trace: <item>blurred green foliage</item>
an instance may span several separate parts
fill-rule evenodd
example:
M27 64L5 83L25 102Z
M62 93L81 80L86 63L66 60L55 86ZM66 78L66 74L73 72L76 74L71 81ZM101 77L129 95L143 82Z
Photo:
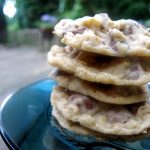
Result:
M0 45L2 43L6 43L7 41L7 24L5 16L3 12L3 8L5 1L6 0L0 0Z
M36 21L35 24L36 27L43 29L49 28L53 28L54 25L49 23L49 22Z
M17 19L18 17L20 27L23 28L30 27L28 28L36 27L37 23L38 22L40 21L40 17L44 14L56 14L58 7L58 0L50 0L52 1L46 0L16 0L17 15Z
M18 24L20 28L24 28L28 27L32 28L33 27L44 27L46 28L49 24L41 22L40 18L43 14L47 14L57 16L58 20L62 18L70 18L74 19L85 15L89 15L91 16L97 13L99 13L104 12L109 14L109 15L112 19L129 18L142 21L144 22L149 19L150 13L149 9L150 5L150 1L148 0L16 0L17 14Z
M19 29L20 27L19 22L17 17L16 16L12 18L7 17L7 30L10 31L14 31Z
M61 7L61 5L65 8L62 9L62 7L61 10L64 10L60 12L62 17L76 18L85 15L93 15L96 13L105 12L109 14L113 19L128 18L137 19L137 20L141 19L145 19L149 18L150 13L149 11L149 7L150 1L148 0L72 0L74 1L66 0L61 0L61 3L62 4L58 6Z

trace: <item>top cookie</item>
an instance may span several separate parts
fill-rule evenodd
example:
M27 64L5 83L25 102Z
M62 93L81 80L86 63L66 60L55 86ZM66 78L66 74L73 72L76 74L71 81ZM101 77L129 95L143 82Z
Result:
M75 20L68 19L64 19L59 22L55 27L54 29L54 33L61 38L61 42L66 44L74 48L90 52L102 54L110 56L115 56L119 57L128 56L146 56L150 57L150 34L148 30L137 22L133 20L128 20L120 19L122 20L113 21L105 14L101 13L103 14L98 14L93 17L86 16Z

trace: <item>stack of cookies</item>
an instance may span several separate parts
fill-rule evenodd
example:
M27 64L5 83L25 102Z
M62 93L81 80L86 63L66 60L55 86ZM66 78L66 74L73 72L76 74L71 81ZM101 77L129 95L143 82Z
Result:
M58 82L58 86L54 88L51 97L51 101L53 108L52 114L57 120L61 126L69 130L82 135L90 135L99 138L104 137L109 138L126 139L124 140L135 139L148 135L150 126L150 107L148 89L147 83L150 81L150 34L147 29L135 21L133 20L121 20L113 21L105 14L98 14L93 17L88 16L74 20L68 19L63 19L55 26L54 33L61 38L61 42L66 45L62 47L55 45L53 46L48 54L48 63L58 69L53 75L53 78Z

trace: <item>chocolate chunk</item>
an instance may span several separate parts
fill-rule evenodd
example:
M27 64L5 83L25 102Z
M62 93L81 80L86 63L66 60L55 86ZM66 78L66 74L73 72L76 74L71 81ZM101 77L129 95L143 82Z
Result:
M134 33L134 31L137 32L134 30L138 30L138 28L142 27L140 24L133 20L129 20L129 22L124 29L124 31L123 31L125 35L130 35Z
M75 35L78 34L82 34L86 29L86 27L80 27L77 25L71 26L73 25L69 25L68 28L63 30L62 35L63 37L66 33L71 32Z
M75 35L78 34L82 34L86 29L86 27L81 27L83 28L79 28L75 30L70 31Z
M139 76L138 72L134 72L130 74L127 79L130 80L135 80L139 78Z
M79 26L77 25L73 26L76 28L79 28Z
M132 65L128 75L127 78L127 79L131 80L135 80L139 78L140 74L139 65L137 64L133 65Z
M117 106L115 107L114 105L113 109L108 110L107 117L108 121L111 123L126 123L129 119L131 117L131 113L126 108L122 106Z
M87 109L93 109L94 105L94 103L88 98L86 99L84 99L84 104Z
M80 51L74 48L68 47L67 48L66 46L65 51L70 58L74 58L79 55L79 53Z
M142 74L143 68L141 66L140 59L138 58L130 58L130 63L128 65L128 69L122 78L124 79L133 80L137 80L140 76L141 72Z
M76 58L74 57L78 56L79 52L78 50L75 50L73 51L69 54L70 59L71 58Z
M70 102L75 104L79 107L85 107L87 109L93 109L94 107L94 103L89 97L81 95L82 94L75 94L71 95L68 99Z
M112 49L116 51L118 51L117 47L115 46L116 42L112 36L111 34L109 44Z
M133 34L133 27L131 25L126 31L125 35L128 35Z

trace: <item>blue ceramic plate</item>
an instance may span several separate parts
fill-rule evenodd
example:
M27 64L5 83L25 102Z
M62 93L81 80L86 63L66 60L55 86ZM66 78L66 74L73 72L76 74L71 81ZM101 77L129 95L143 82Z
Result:
M132 142L120 142L114 141L98 142L92 137L87 137L78 135L74 133L68 131L59 126L58 122L51 115L50 95L52 90L52 87L56 85L56 81L46 79L32 84L23 88L18 91L13 95L8 97L3 103L1 107L0 121L1 125L1 134L5 142L9 148L14 149L23 149L30 150L28 149L37 150L68 150L72 149L77 150L85 149L102 150L110 150L114 148L119 149L147 150L150 150L150 138L145 139L140 141Z

